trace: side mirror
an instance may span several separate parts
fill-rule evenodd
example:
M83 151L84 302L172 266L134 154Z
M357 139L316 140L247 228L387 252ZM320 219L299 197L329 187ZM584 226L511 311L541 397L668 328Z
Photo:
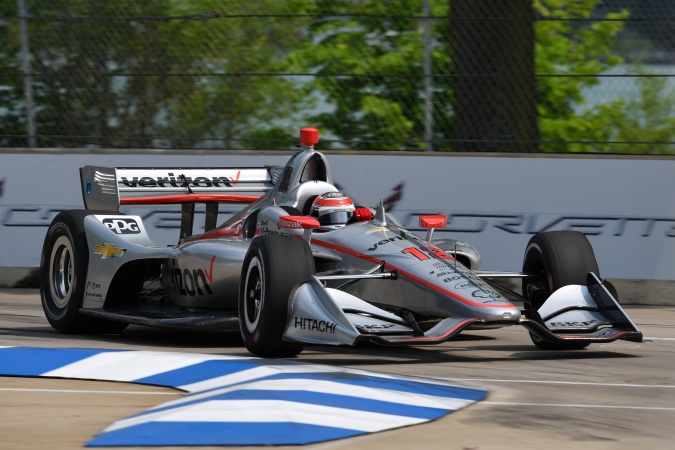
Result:
M301 229L305 230L303 236L303 237L308 243L311 238L312 230L320 227L320 223L314 217L306 216L281 216L279 219L279 227L287 229Z
M445 228L447 225L447 217L444 215L421 215L419 218L419 226L422 228L427 229L427 233L426 240L431 241L435 228Z

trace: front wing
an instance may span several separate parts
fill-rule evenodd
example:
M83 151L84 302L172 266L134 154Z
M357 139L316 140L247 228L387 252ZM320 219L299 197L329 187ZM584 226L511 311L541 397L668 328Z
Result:
M313 277L290 294L289 316L284 335L287 340L316 344L353 346L360 341L367 340L383 345L422 345L437 344L450 340L469 327L479 328L487 323L479 317L449 317L441 320L432 328L423 333L410 313L400 312L395 314L372 305L340 290L325 287L317 277ZM602 282L593 273L589 273L586 287L578 285L564 287L551 296L537 314L529 312L512 324L519 324L544 340L554 343L587 343L610 342L620 339L638 342L642 342L642 334Z
M289 319L286 327L285 338L306 343L336 345L354 345L359 341L366 340L385 345L412 345L435 344L449 340L471 325L483 323L479 318L446 318L425 333L420 330L411 315L396 315L368 303L340 290L324 287L318 277L312 276L309 282L302 285L291 294Z

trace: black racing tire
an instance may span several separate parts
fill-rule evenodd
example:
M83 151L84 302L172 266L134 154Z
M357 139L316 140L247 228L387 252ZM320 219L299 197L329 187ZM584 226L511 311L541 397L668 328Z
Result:
M288 318L290 293L299 284L307 281L315 272L314 261L308 244L305 240L288 236L267 235L257 237L253 240L247 252L242 269L239 294L238 309L241 333L246 347L253 354L264 357L294 357L303 350L304 344L282 340Z
M40 261L40 288L42 305L47 319L54 329L67 333L119 333L127 327L128 323L112 321L84 316L79 313L84 297L89 255L88 246L84 226L84 217L94 214L110 214L110 212L78 210L60 212L52 221L45 238Z
M588 272L593 272L599 276L598 264L592 246L584 234L574 231L565 230L537 233L531 238L526 248L523 265L523 272L540 274L535 278L524 278L522 283L523 295L526 300L526 309L539 310L549 296L559 288L569 285L585 285ZM537 347L548 350L558 350L579 349L587 347L589 343L553 343L546 341L535 335L530 333L533 342Z

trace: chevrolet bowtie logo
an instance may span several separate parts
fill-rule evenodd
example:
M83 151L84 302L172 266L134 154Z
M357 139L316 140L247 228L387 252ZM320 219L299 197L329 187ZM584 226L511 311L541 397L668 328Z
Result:
M100 254L102 259L110 259L116 256L121 256L125 253L126 249L117 248L112 244L106 243L103 245L99 245L95 247L94 254Z

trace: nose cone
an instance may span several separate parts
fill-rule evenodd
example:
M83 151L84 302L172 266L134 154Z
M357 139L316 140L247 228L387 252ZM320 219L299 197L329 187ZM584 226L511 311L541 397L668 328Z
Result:
M514 305L510 304L510 306L501 308L483 308L478 316L486 322L486 324L495 323L507 323L512 322L516 323L520 321L521 315L520 309Z
M430 309L440 314L448 312L452 315L479 318L487 323L508 323L513 322L517 323L521 316L520 309L514 305L507 299L472 272L461 265L447 264L444 268L431 272L427 279L428 292L427 297L427 304Z

